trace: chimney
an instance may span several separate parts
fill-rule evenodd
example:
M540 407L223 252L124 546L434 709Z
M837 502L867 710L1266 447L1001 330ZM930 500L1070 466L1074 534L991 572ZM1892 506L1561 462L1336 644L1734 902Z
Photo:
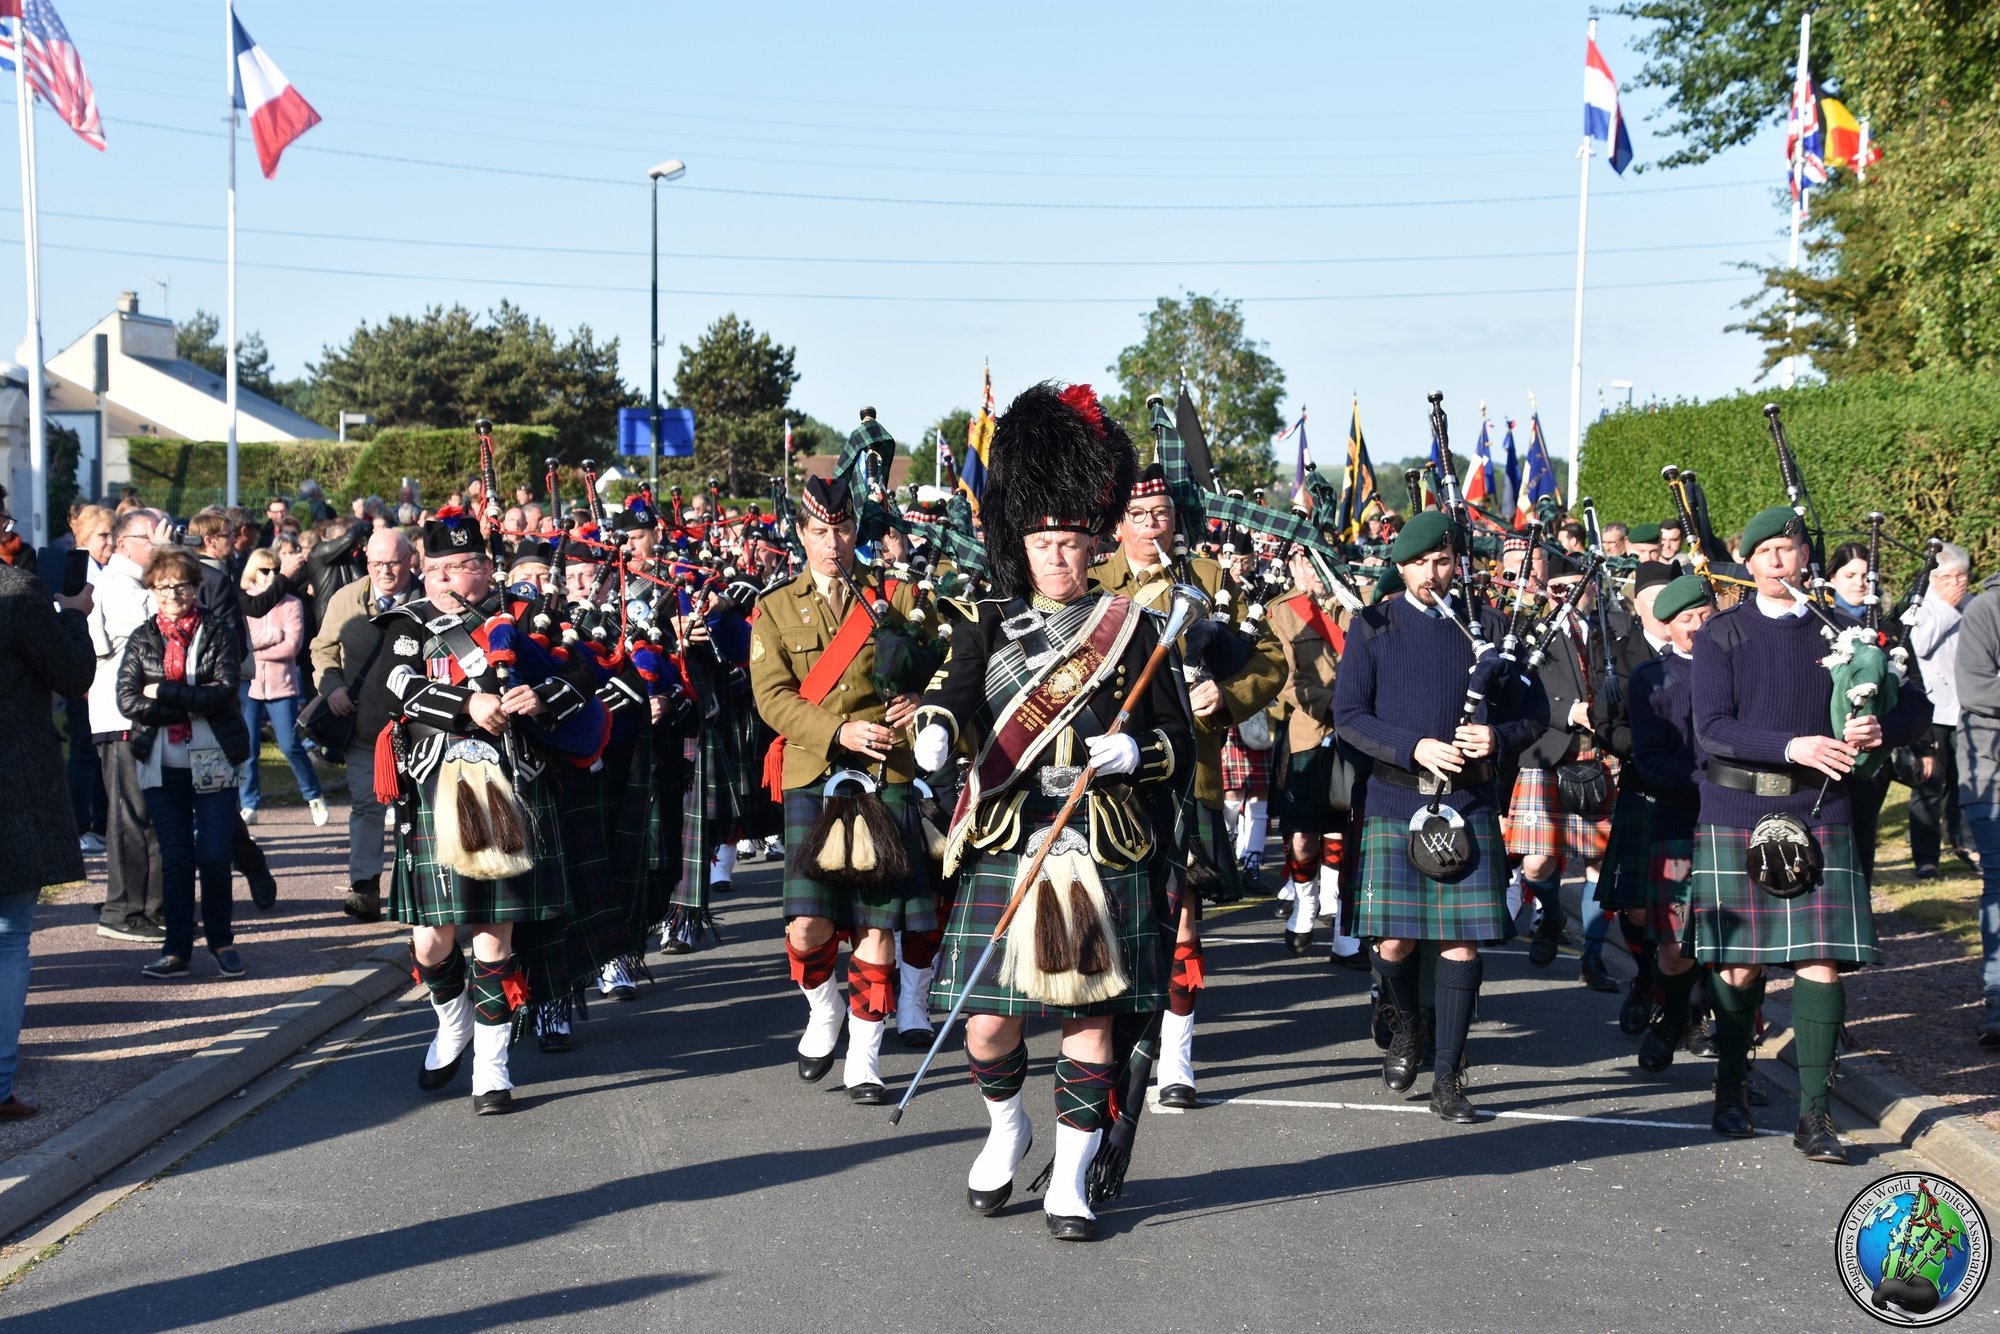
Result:
M117 308L119 312L135 314L139 312L139 301L136 291L122 291L118 299Z

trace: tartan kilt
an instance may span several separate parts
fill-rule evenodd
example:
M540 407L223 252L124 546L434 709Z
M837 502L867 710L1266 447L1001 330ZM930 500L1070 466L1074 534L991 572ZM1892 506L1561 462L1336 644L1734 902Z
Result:
M1242 792L1251 797L1259 797L1267 794L1271 786L1272 758L1278 748L1275 744L1260 751L1252 749L1242 744L1238 730L1232 726L1225 735L1221 755L1222 786L1225 792Z
M1650 849L1650 876L1651 898L1647 906L1647 925L1650 938L1657 943L1684 940L1686 935L1694 842L1692 836L1656 839Z
M1504 826L1506 853L1514 857L1551 856L1567 867L1576 862L1597 860L1605 856L1611 829L1610 809L1592 817L1569 813L1561 804L1553 771L1524 766L1518 772ZM1617 763L1614 757L1603 756L1616 792Z
M1602 908L1614 911L1648 909L1652 906L1652 833L1654 802L1647 794L1625 789L1617 795L1598 885L1597 900Z
M681 876L670 898L674 908L693 915L696 922L706 922L710 907L712 862L717 849L737 839L739 797L725 729L703 728L682 743L689 778L682 796Z
M1147 860L1120 871L1100 864L1097 869L1117 932L1117 944L1131 985L1120 995L1084 1008L1057 1007L1032 998L997 981L1005 950L1004 942L994 952L978 984L972 988L965 1009L969 1013L1046 1018L1077 1018L1102 1015L1150 1013L1165 1008L1168 976L1166 943L1177 924L1159 920L1152 877ZM991 937L1030 858L1010 852L973 853L969 850L957 877L957 891L932 984L931 1005L946 1011L954 1004ZM1021 811L1022 829L1047 827L1062 802L1030 798Z
M523 966L531 995L540 1001L560 997L592 978L604 964L642 949L643 936L632 933L626 888L614 875L605 822L612 813L607 806L607 770L587 771L564 766L558 805L564 860L572 895L572 911L563 918L524 922L515 930L513 951Z
M416 801L399 806L394 868L387 912L391 920L423 926L449 926L473 923L534 921L563 916L571 910L557 806L547 777L517 787L526 813L535 866L529 874L498 882L461 876L438 862L433 811L437 781L435 774L423 783Z
M1818 825L1811 827L1824 855L1825 868L1817 887L1788 901L1766 893L1751 880L1744 867L1751 830L1703 823L1694 837L1689 934L1696 959L1703 964L1782 964L1829 960L1847 968L1880 961L1870 896L1850 827Z
M801 916L829 918L840 929L935 931L940 924L927 841L923 833L915 788L908 784L890 784L878 790L900 829L912 871L902 882L864 892L830 885L795 873L790 861L825 803L819 787L786 790L784 840L788 856L783 888L783 914L786 920Z
M1303 754L1291 754L1287 766L1285 780L1277 789L1274 799L1275 813L1281 834L1289 835L1293 833L1322 834L1341 831L1348 818L1331 810L1328 798L1331 779L1329 768L1335 760L1335 748L1321 745Z
M1449 885L1424 876L1412 865L1407 854L1408 822L1380 816L1366 817L1360 839L1360 871L1352 933L1363 938L1485 942L1502 940L1509 934L1510 922L1505 903L1509 871L1497 815L1489 811L1465 816L1474 851L1474 865L1467 876Z

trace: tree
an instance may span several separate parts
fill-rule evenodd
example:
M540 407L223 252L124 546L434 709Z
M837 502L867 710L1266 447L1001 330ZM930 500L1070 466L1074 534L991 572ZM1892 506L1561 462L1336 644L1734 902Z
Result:
M1269 442L1285 426L1278 408L1284 389L1284 373L1265 352L1265 343L1248 338L1238 302L1189 292L1181 299L1162 297L1146 317L1142 341L1125 348L1110 371L1118 376L1121 390L1104 404L1140 443L1149 438L1148 394L1161 393L1172 403L1184 374L1198 406L1216 474L1227 485L1246 489L1271 483L1277 471Z
M1813 7L1811 69L1822 95L1838 96L1856 116L1867 118L1884 154L1863 183L1846 171L1813 196L1813 216L1800 270L1766 269L1763 289L1744 303L1753 313L1738 325L1765 340L1767 368L1795 352L1833 379L1883 368L1907 373L1934 367L1990 369L2000 364L2000 155L1992 151L2000 130L1991 72L2000 65L2000 4L1992 0L1900 0L1895 5L1852 0ZM1689 141L1662 165L1702 161L1786 120L1803 0L1638 0L1618 12L1653 24L1638 43L1649 58L1638 82L1667 90L1674 129ZM1786 329L1792 301L1797 300L1796 326Z
M378 426L468 427L479 416L510 424L555 426L559 453L567 463L607 448L615 439L617 409L638 402L618 373L618 339L599 344L586 324L563 340L546 324L505 301L483 318L460 306L428 308L421 316L393 316L378 326L360 325L343 348L326 347L319 361L308 366L311 415L330 424L342 410L373 415Z
M731 312L715 322L693 347L682 345L674 383L672 405L695 410L697 474L719 476L728 495L759 493L783 468L783 433L790 393L800 377L795 368L795 349L780 345ZM845 435L836 435L831 443L815 439L813 448L834 447ZM795 424L795 451L800 442Z
M176 327L176 355L218 376L225 376L226 360L218 317L198 307L191 317ZM287 394L296 392L300 382L280 382L275 379L268 350L259 332L249 331L240 338L237 350L238 381L241 388L283 402Z

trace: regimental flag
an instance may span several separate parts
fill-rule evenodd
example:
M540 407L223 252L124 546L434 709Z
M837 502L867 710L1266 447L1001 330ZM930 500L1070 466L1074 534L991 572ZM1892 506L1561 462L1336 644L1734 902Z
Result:
M995 403L989 362L985 368L981 408L968 424L967 445L958 484L971 503L975 517L978 513L986 479L988 454L996 423Z
M268 179L274 176L282 151L304 132L320 122L320 118L261 47L257 46L231 12L236 77L235 106L247 112L262 172Z
M1521 469L1513 433L1515 424L1513 419L1506 419L1503 443L1504 464L1499 479L1504 485L1493 508L1502 519L1511 521L1516 512L1521 480Z
M1493 508L1496 486L1490 448L1490 424L1482 417L1480 429L1474 448L1474 456L1463 484L1462 493L1468 505L1489 509Z
M1544 497L1553 497L1559 510L1562 504L1562 498L1537 412L1531 415L1530 436L1525 464L1525 473L1517 501L1513 524L1516 529L1524 528L1537 515L1539 503Z
M1373 468L1359 421L1358 398L1354 401L1346 455L1345 470L1335 523L1342 541L1353 541L1371 510L1382 505L1377 487Z
M1584 131L1589 138L1608 143L1610 148L1609 163L1620 175L1633 159L1633 149L1619 103L1616 83L1593 37L1588 40L1584 84Z
M19 21L0 23L0 69L12 74L18 47L24 38L26 82L82 140L101 151L107 147L93 89L78 51L49 0L0 0L0 17Z
M1306 430L1306 413L1302 410L1301 416L1292 428L1281 434L1273 444L1274 448L1295 433L1297 437L1294 486L1292 490L1291 503L1293 507L1310 512L1311 500L1307 477L1310 466Z

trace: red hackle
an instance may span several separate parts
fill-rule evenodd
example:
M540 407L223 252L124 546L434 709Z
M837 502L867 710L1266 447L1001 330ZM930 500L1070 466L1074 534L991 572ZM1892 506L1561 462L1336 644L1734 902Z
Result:
M1072 384L1059 392L1059 398L1082 418L1095 434L1101 437L1105 434L1104 415L1101 403L1090 384Z

